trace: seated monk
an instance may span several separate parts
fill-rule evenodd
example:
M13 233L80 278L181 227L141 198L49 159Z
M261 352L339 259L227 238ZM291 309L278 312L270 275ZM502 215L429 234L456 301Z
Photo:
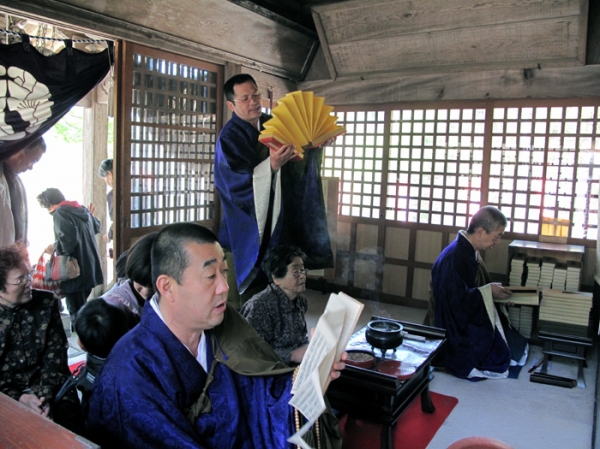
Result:
M433 313L435 326L446 329L447 333L447 341L444 352L444 364L447 371L458 377L467 379L500 378L508 378L508 366L517 364L522 365L526 362L528 349L527 340L510 326L504 307L494 303L493 298L506 299L512 294L499 283L493 282L478 252L490 249L499 242L507 224L507 220L500 210L491 206L484 206L474 215L466 231L460 231L454 241L443 250L432 268L431 291L432 296L431 307Z
M282 363L271 348L228 303L227 266L224 253L212 231L193 223L178 223L167 226L158 233L151 252L152 274L157 293L145 304L140 323L123 337L115 345L94 385L88 418L89 437L104 447L193 448L289 448L288 438L295 432L294 409L288 403L291 398L292 369ZM341 447L339 425L329 409L319 419L319 431L311 435L320 441L311 440L312 447L334 448ZM344 362L335 362L331 374L336 379L345 366Z

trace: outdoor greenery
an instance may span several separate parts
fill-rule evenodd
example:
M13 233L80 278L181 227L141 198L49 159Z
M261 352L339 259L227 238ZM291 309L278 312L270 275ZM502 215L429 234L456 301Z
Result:
M84 108L80 107L73 107L54 127L57 135L62 137L63 140L67 143L82 143L83 139L83 118ZM114 120L110 117L108 124L108 149L113 147Z

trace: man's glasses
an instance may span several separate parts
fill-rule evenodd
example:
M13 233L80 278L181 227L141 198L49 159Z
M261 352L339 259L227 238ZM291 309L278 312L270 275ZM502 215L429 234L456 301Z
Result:
M18 278L16 282L5 282L5 284L10 285L20 286L23 285L28 282L31 282L34 271L31 271L25 275Z
M300 270L295 270L291 272L286 273L287 275L291 275L295 278L299 278L301 276L306 276L307 272L307 270L305 269L298 269Z
M253 101L258 101L262 98L262 94L260 92L256 92L250 96L245 96L240 99L236 99L232 100L232 101L240 103L247 103L252 100Z

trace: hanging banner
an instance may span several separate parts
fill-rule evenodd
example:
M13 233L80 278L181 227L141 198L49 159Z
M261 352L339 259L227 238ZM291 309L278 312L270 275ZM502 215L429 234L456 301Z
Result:
M0 46L0 160L9 157L35 140L53 126L80 100L99 84L109 71L113 57L113 44L109 40L107 49L99 53L89 53L73 48L73 40L64 40L66 48L56 54L44 56L31 44L29 35L20 35L23 42Z

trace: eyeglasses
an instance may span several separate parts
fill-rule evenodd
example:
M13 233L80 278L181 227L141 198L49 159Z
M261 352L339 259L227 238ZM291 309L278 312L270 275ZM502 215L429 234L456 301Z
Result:
M291 272L286 273L286 275L291 275L295 278L299 278L301 276L306 276L307 272L307 270L305 269L298 269L300 270L295 270Z
M5 284L10 285L20 286L23 285L28 282L31 282L34 271L32 270L25 275L21 277L15 282L14 283L10 282L5 282Z
M246 96L241 98L242 99L236 99L232 100L232 101L240 103L247 103L252 100L255 101L259 101L262 97L262 93L258 92L256 92L250 96Z

